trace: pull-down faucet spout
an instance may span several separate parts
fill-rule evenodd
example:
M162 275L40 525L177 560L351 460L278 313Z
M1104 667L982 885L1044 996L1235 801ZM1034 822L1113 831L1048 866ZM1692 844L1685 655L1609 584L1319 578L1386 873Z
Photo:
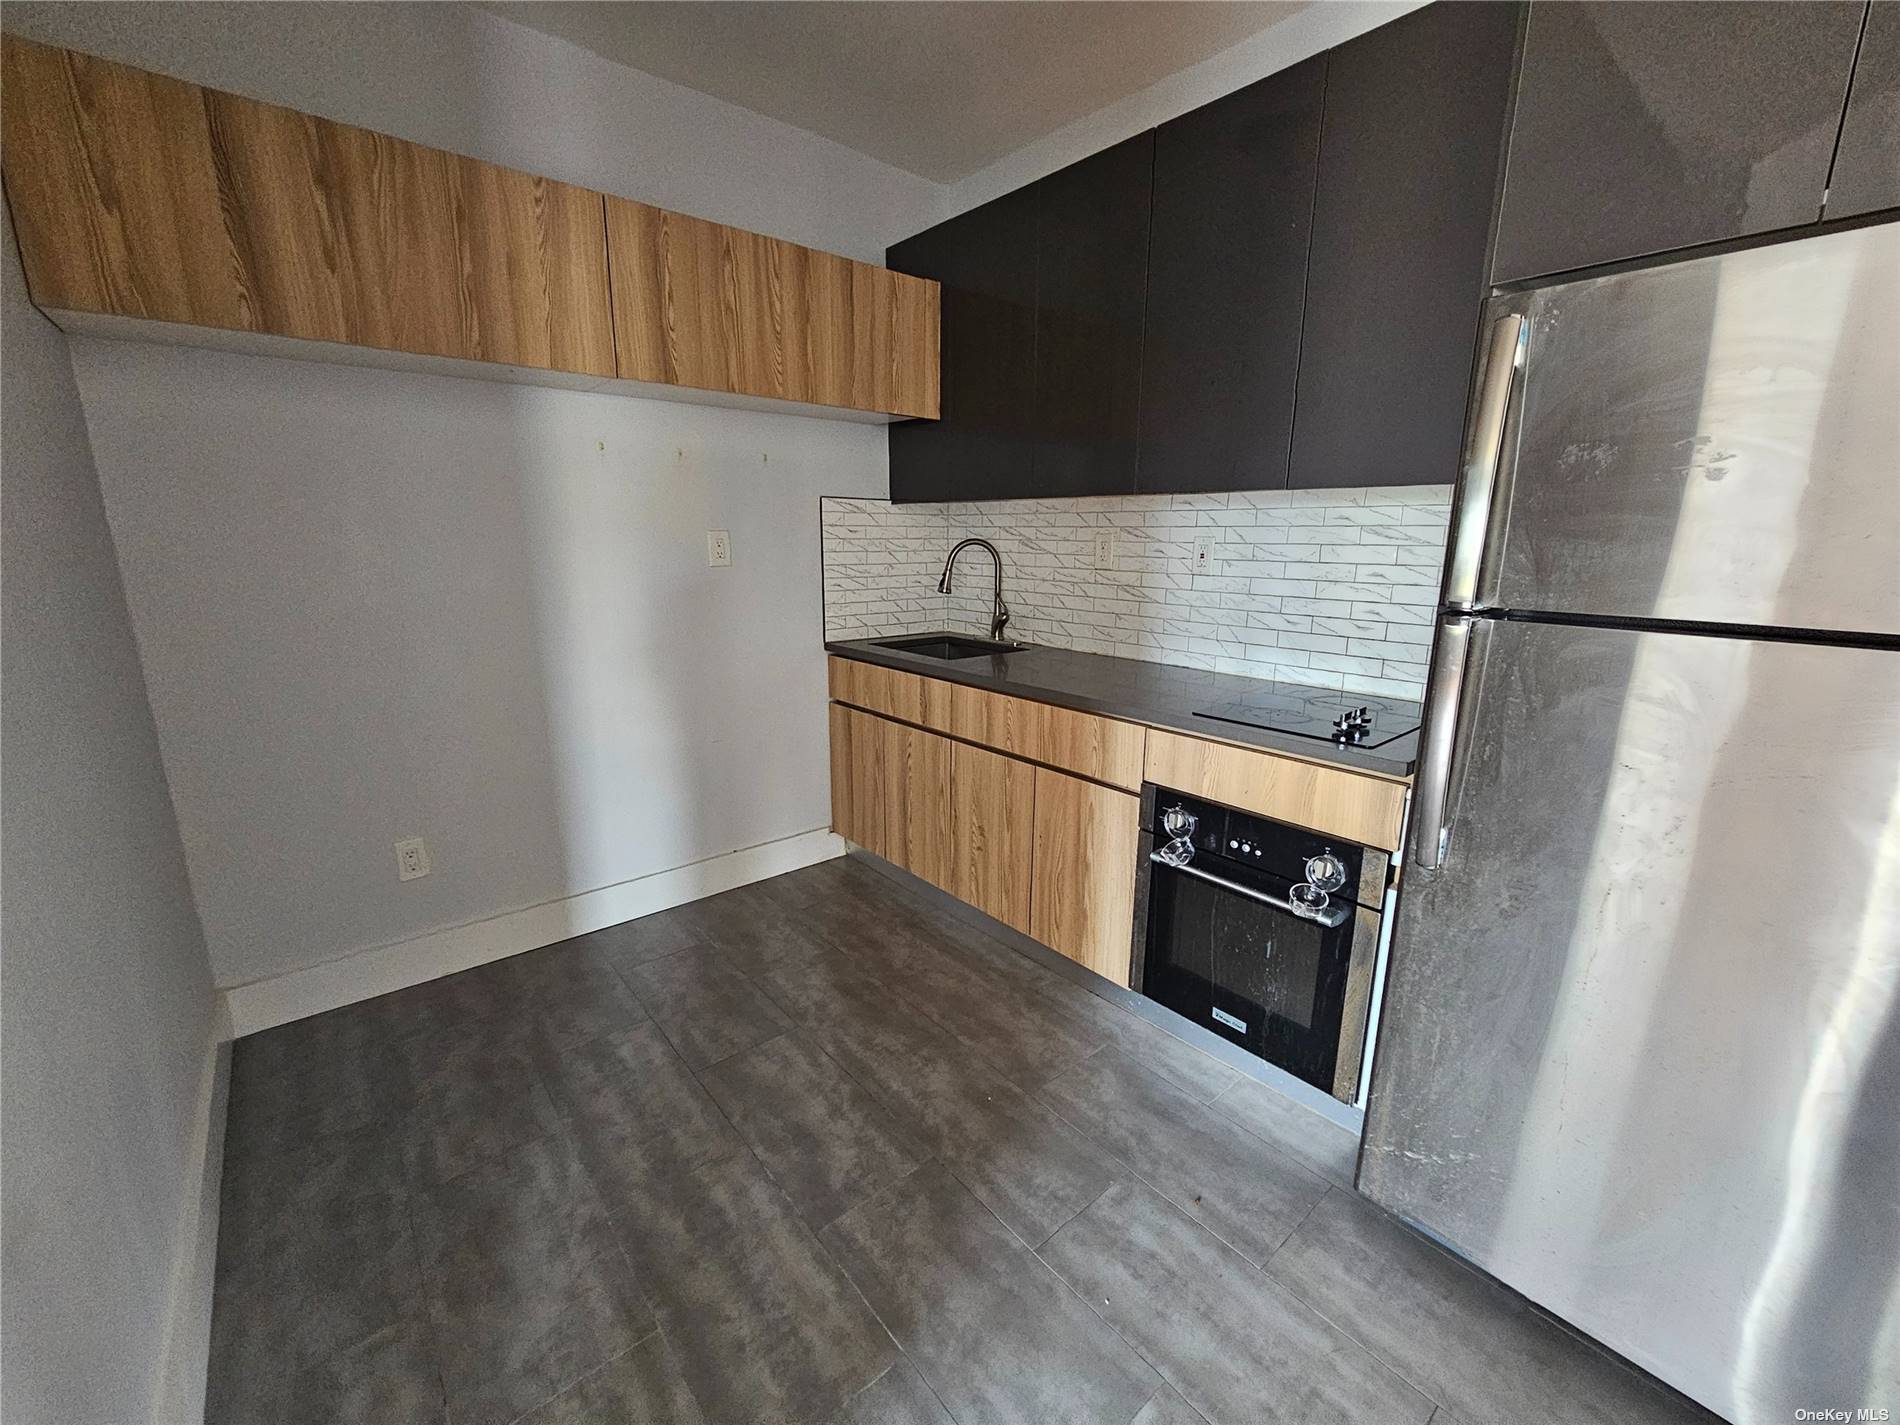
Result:
M1000 555L994 546L986 540L978 538L966 538L953 547L946 560L938 585L939 593L949 594L953 591L952 576L955 563L960 553L970 546L980 547L991 555L995 565L995 575L990 636L993 641L1002 641L1004 628L1010 616L1002 596L1002 563Z

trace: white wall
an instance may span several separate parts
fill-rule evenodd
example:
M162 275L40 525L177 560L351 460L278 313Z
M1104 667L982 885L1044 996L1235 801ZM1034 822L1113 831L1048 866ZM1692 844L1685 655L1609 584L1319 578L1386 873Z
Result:
M228 987L827 824L817 514L819 493L885 493L886 440L876 427L79 339L74 354L217 983ZM451 149L865 258L933 217L935 186L797 129L637 72L465 5L9 5L7 29ZM413 833L429 839L434 875L399 885L390 842ZM732 530L735 567L706 569L704 530Z
M822 826L828 822L818 523L820 493L882 494L884 434L875 426L75 338L73 353L216 977L226 986ZM434 874L399 884L391 842L412 833L428 839ZM731 531L733 567L707 568L705 530Z
M211 982L64 339L27 304L7 222L7 235L0 258L0 373L0 599L5 637L0 649L0 757L6 776L0 818L0 1016L1 1274L0 1335L8 1425L143 1421L159 1413L182 1420L201 1391L210 1283L200 1278L184 1302L175 1337L186 1394L160 1397L173 1273L190 1257L212 1011Z
M859 258L881 261L884 246L933 222L943 191L938 185L776 120L615 63L463 3L125 3L40 3L6 0L3 23L9 31L465 154Z

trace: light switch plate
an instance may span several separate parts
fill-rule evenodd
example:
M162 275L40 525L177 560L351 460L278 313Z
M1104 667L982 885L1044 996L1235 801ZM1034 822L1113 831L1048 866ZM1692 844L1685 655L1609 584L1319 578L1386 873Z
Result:
M729 567L732 563L729 531L723 530L707 530L707 560L709 567Z

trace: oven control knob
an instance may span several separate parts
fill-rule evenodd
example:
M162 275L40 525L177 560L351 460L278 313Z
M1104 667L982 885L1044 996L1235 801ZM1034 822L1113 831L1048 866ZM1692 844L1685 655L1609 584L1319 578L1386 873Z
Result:
M1317 890L1329 892L1339 889L1347 879L1347 869L1340 859L1331 853L1325 853L1308 859L1305 866L1305 880Z
M1176 806L1164 811L1162 819L1163 830L1170 836L1178 838L1184 836L1191 835L1197 824L1197 818L1182 807Z

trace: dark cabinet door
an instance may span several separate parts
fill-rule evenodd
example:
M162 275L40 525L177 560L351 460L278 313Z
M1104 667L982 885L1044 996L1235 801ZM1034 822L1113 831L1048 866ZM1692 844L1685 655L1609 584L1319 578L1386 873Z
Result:
M1320 55L1170 122L1156 132L1153 218L1141 389L1138 489L1165 492L1279 488L1286 485L1326 60Z
M1863 0L1813 0L1809 3L1619 3L1615 0L1538 0L1529 12L1492 275L1504 282L1818 221L1865 6Z
M1866 18L1827 196L1825 216L1833 220L1900 206L1900 0L1873 0Z
M1127 493L1135 489L1137 424L1154 137L1151 131L1096 154L1039 182L1035 364L1037 446L1027 494L1050 496Z
M1507 118L1512 64L1521 6L1441 0L1332 50L1327 73L1289 482L1294 487L1436 484L1455 480L1475 331L1487 289L1485 259Z
M1006 498L1028 493L1034 459L1036 340L1035 290L1038 193L1034 187L1011 193L888 248L886 262L892 269L941 282L941 420L904 422L889 427L891 497L900 502Z

